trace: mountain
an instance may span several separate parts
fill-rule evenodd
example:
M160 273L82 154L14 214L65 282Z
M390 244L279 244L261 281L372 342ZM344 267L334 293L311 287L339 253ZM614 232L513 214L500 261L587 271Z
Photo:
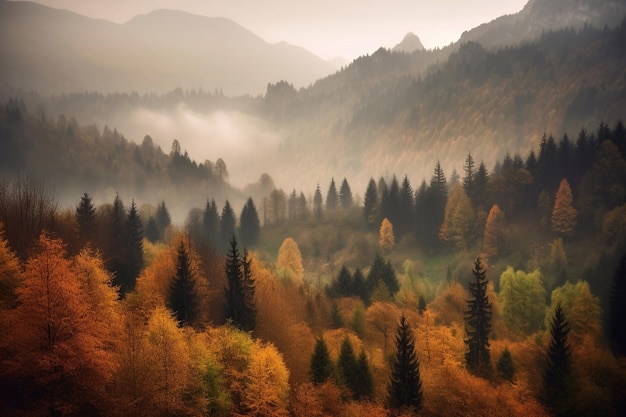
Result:
M0 1L0 54L4 62L0 69L0 79L14 87L49 93L63 93L80 91L160 93L177 88L219 90L231 95L263 93L268 82L286 80L298 87L306 86L318 79L336 71L332 65L304 49L285 43L269 44L256 35L228 19L207 17L171 10L158 10L145 15L138 16L123 24L119 24L88 18L68 11L53 9L33 3Z
M425 49L418 36L412 33L408 33L403 39L403 40L392 48L392 51L397 52L401 52L412 53L412 52L425 50Z
M479 43L488 48L517 45L523 42L536 40L543 32L558 30L566 28L579 29L589 25L600 29L606 26L611 28L620 24L626 14L626 3L622 0L530 0L523 9L517 13L503 16L465 32L461 36L459 43L474 41Z

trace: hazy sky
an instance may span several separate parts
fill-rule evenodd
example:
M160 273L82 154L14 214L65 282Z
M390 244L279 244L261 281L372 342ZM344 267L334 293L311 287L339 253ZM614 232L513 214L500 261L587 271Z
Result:
M349 60L374 51L381 46L392 47L409 31L417 34L426 48L444 46L459 39L462 32L503 15L520 11L528 0L320 0L310 1L288 0L56 0L36 0L36 2L55 8L69 9L80 14L122 23L139 14L144 14L157 9L176 9L207 16L230 18L270 42L285 41L305 48L325 59L341 56Z

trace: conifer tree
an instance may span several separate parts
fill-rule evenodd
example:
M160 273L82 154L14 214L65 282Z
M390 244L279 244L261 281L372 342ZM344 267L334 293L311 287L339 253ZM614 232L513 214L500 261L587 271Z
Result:
M235 228L236 220L234 212L228 200L226 201L221 214L219 232L220 239L219 240L220 250L224 252L229 249L228 248L230 240L234 235L235 233Z
M317 219L320 219L322 216L322 206L323 204L321 192L319 184L318 183L314 196L313 203L314 205L313 210Z
M413 231L414 215L414 209L413 190L407 175L404 176L400 190L399 201L398 218L396 226L396 233L398 236L402 236L412 232Z
M353 275L353 292L356 296L360 297L363 302L366 306L369 305L370 300L369 295L370 294L368 290L366 280L361 270L362 269L357 268Z
M468 152L463 169L465 174L462 181L462 185L466 193L473 203L475 200L474 188L475 180L475 162L470 152L469 154Z
M572 191L569 184L566 179L563 179L560 184L555 198L554 207L552 213L552 226L553 230L564 235L569 235L574 232L577 222L577 210L572 206L573 198Z
M256 326L256 314L257 312L256 307L255 294L256 288L255 281L252 275L251 266L251 261L248 254L247 249L244 248L243 259L242 257L243 281L243 295L244 299L243 330L249 331L253 331Z
M619 356L626 356L626 265L626 254L621 259L618 267L614 274L609 296L609 316L608 320L609 336L615 354Z
M515 374L515 369L511 354L507 347L505 348L500 357L496 365L497 369L500 373L504 379L511 381L513 380L514 372Z
M157 207L155 218L157 226L158 226L159 236L158 240L162 240L164 237L165 231L171 224L171 218L168 210L163 199Z
M345 266L342 266L341 271L340 269L339 275L336 282L336 291L337 295L345 297L352 295L353 287L352 289L353 284L353 280L351 274Z
M93 237L96 217L96 211L92 202L92 200L88 193L84 193L79 204L76 206L76 219L78 224L80 236L84 242L90 241Z
M230 247L226 255L227 258L225 267L228 285L225 290L226 306L225 319L232 321L233 325L242 329L244 324L244 315L245 303L243 283L243 272L242 263L235 236L231 236Z
M195 285L195 279L191 264L190 256L182 239L178 249L176 269L176 274L173 278L170 287L169 305L177 320L182 324L194 325L196 321L198 308L198 303Z
M334 368L327 346L323 338L319 337L316 341L314 352L311 357L310 366L310 373L311 381L316 385L322 384L332 376Z
M346 178L344 178L341 185L339 193L339 201L343 209L350 208L353 204L353 198L351 190Z
M564 315L561 305L557 304L554 315L551 322L551 339L548 349L546 366L543 373L543 396L544 402L556 412L563 411L566 407L568 391L568 384L570 376L571 358L571 351L567 340L570 329L569 325Z
M356 400L371 399L373 394L373 377L370 368L369 362L365 353L366 352L362 350L357 359L355 378L355 385L353 388L353 398Z
M144 265L143 256L143 225L134 200L133 200L129 210L126 223L127 227L128 245L127 277L122 283L122 293L125 294L126 292L134 290L137 277Z
M337 365L341 380L351 392L355 395L357 384L358 386L358 366L357 359L354 352L353 346L348 337L344 337L340 349Z
M327 194L326 201L326 209L329 211L335 210L338 206L338 200L339 202L338 194L336 188L335 182L333 177L331 181Z
M241 213L240 222L240 239L243 246L248 247L255 245L258 241L260 230L260 222L257 211L252 198L249 198L243 208Z
M476 375L486 377L491 373L490 350L489 335L491 331L492 306L487 297L487 287L488 281L482 264L480 258L477 258L474 263L474 267L472 271L474 276L474 281L469 283L469 291L472 297L467 301L468 309L465 313L465 317L467 338L465 341L468 347L468 351L465 356L467 365L470 371Z
M396 409L408 408L415 412L420 410L422 403L422 385L420 373L420 364L415 351L415 341L408 322L404 314L402 314L396 333L396 354L392 363L390 382L388 386L389 404L391 408Z
M378 226L378 220L377 222L378 214L376 213L376 209L378 202L378 193L376 183L374 179L370 178L365 194L364 199L364 205L363 207L365 220L370 227Z
M219 238L219 225L220 221L216 203L214 199L210 201L207 200L204 212L203 213L203 236L211 247L218 250Z

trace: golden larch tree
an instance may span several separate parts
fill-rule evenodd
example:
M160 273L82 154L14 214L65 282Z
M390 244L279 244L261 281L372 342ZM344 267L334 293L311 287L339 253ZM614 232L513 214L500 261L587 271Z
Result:
M573 196L571 188L567 180L563 179L560 184L555 198L554 207L552 213L552 229L555 231L564 235L572 235L577 225L577 211L573 206Z
M439 236L441 240L453 242L458 250L466 250L468 241L470 240L471 234L474 228L475 218L475 214L470 200L462 186L460 184L456 184L451 193L445 208L444 220L440 228Z
M294 239L287 237L282 243L279 249L276 265L277 271L279 276L283 281L293 283L297 285L302 285L304 274L304 268L302 264L302 256L298 246Z
M494 204L490 209L485 226L483 241L483 252L487 259L495 257L498 253L502 244L504 227L504 214L498 205Z
M391 222L386 218L384 218L381 223L379 231L379 246L384 252L391 250L395 245L395 239L394 235L393 226Z

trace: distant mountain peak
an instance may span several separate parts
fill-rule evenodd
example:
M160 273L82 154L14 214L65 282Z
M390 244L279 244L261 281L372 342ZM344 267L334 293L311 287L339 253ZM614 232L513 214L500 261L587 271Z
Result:
M425 50L425 49L418 36L411 32L410 32L405 35L402 41L392 48L392 51L397 52L402 52L411 53L417 51Z

